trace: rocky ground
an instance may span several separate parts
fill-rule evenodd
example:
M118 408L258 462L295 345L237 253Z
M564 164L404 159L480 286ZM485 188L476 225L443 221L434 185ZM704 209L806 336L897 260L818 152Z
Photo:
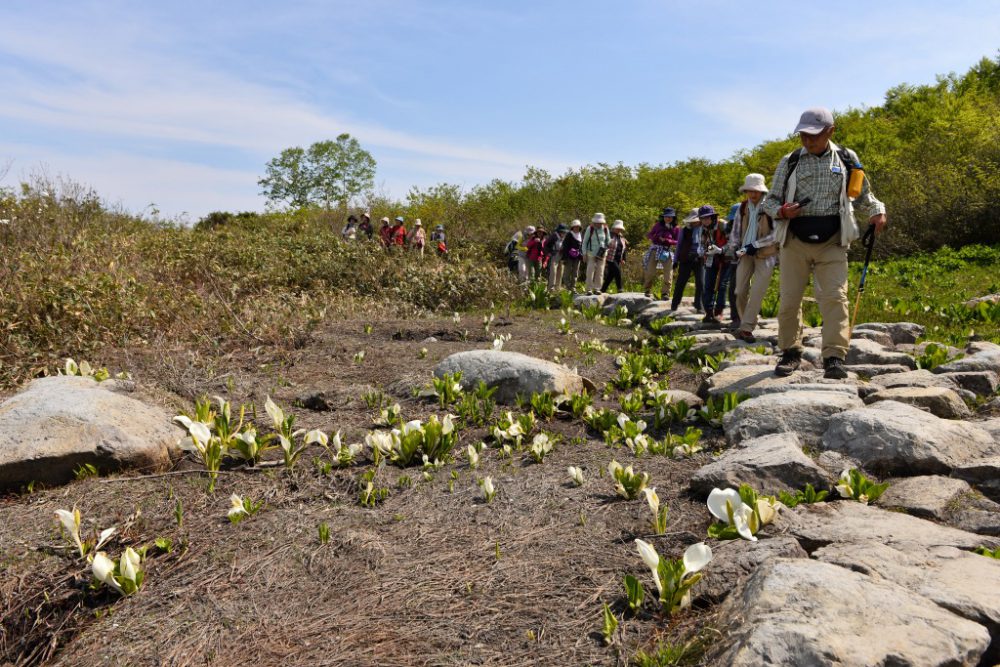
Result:
M34 382L0 406L0 428L8 442L0 451L0 564L0 664L289 665L629 664L638 650L675 649L679 660L646 664L992 665L1000 659L1000 562L975 551L1000 547L1000 345L971 342L961 358L929 370L916 369L925 331L912 323L869 323L855 327L845 382L824 380L819 365L819 329L806 329L807 363L788 379L773 376L776 324L765 320L752 346L718 330L706 330L688 306L669 316L664 303L628 294L577 298L577 308L628 311L617 327L571 315L564 334L558 312L497 313L488 330L478 316L413 320L344 321L327 325L292 357L277 363L258 348L226 361L193 359L171 351L139 358L124 352L103 362L132 371L133 382L52 377ZM604 384L618 374L615 356L636 346L632 323L693 339L691 350L719 357L676 363L663 377L692 404L733 395L748 397L714 424L701 422L703 452L677 458L610 447L580 420L559 413L539 426L560 441L540 465L521 452L507 459L488 446L474 471L463 454L425 481L420 468L374 467L368 450L350 467L323 471L324 451L314 445L289 472L274 451L262 466L225 465L213 494L199 466L176 447L182 431L170 422L195 396L217 394L261 408L268 394L298 417L296 427L341 431L344 442L362 442L376 413L362 397L379 392L410 420L448 412L423 395L434 371L463 370L465 383L485 379L508 403L524 391L572 391L595 387L595 406L618 410L621 391ZM87 529L119 527L106 549L113 553L168 537L173 547L147 551L143 588L127 598L88 586L91 568L66 546L52 513L76 505ZM637 615L628 611L621 577L632 573L654 594L653 582L633 544L644 538L663 556L677 559L689 545L705 541L714 553L689 609L665 618L649 600ZM768 495L814 487L831 493L826 501L783 508L754 541L709 539L705 499L712 490L744 484ZM605 470L611 458L648 473L669 513L664 535L654 535L645 501L617 497ZM871 505L841 498L836 490L842 470L854 468L890 485ZM234 526L225 518L232 492L264 502L261 512ZM361 475L371 468L388 496L373 508L359 505ZM492 439L487 428L470 424L460 430L458 447ZM603 602L620 622L607 644L601 630ZM486 504L475 480L490 475L499 493ZM649 430L655 438L681 435L691 423ZM82 462L95 464L102 476L73 479ZM586 482L574 487L565 472L569 465L582 467ZM497 334L511 335L502 352L487 352ZM321 523L331 530L326 544L317 537ZM252 418L265 429L263 410Z

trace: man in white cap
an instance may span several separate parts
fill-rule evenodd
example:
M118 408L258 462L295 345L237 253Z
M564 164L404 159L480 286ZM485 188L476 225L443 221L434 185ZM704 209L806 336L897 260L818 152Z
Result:
M726 249L737 257L735 287L737 310L739 314L739 327L734 333L737 338L751 343L756 342L753 334L765 294L777 260L778 248L775 242L773 221L762 209L761 205L767 190L764 175L752 173L745 176L745 182L739 189L747 198L738 205Z
M589 225L582 238L583 252L587 265L585 286L588 294L596 294L600 293L603 281L607 250L610 242L610 237L604 213L595 213Z
M801 330L801 302L810 277L814 277L815 296L822 318L822 354L826 379L847 379L844 363L850 340L849 306L847 292L848 266L847 254L850 243L860 237L854 210L865 216L878 234L886 224L885 205L873 196L857 154L830 141L835 128L832 113L824 108L812 108L803 113L795 130L799 135L803 147L783 157L774 174L771 188L761 208L775 221L775 240L779 246L781 271L778 345L783 353L775 371L778 376L788 376L800 366L802 353Z

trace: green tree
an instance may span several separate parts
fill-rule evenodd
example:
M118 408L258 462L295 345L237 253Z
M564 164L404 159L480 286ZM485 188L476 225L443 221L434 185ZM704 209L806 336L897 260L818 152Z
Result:
M373 187L376 168L376 163L372 155L362 148L359 142L344 132L334 140L315 142L307 150L300 147L287 148L266 164L266 175L257 182L262 188L262 194L272 203L286 203L296 208L314 205L330 208L336 205L345 205L353 199L371 191Z

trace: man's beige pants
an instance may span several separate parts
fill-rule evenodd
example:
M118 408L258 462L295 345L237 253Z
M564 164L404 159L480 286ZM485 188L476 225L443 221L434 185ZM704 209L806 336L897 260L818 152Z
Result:
M643 280L643 290L649 292L657 276L657 264L662 263L663 280L662 295L663 299L669 299L671 294L673 261L670 257L660 262L655 255L650 254L648 261L644 267Z
M738 261L735 280L736 304L740 319L740 330L751 334L756 326L763 300L771 279L774 268L773 261L769 263L766 259L745 255Z
M818 244L805 243L789 232L786 242L780 251L780 296L778 345L781 350L801 350L801 302L811 275L814 279L814 293L822 318L822 357L846 358L850 339L849 306L847 292L848 269L847 248L839 245L839 234L826 242Z
M604 257L599 258L592 255L587 257L586 280L586 289L589 291L600 291L603 283L604 273L606 258Z

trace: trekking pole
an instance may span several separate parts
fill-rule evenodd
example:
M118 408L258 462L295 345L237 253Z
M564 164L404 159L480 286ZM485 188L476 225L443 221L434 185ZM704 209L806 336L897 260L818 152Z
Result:
M859 285L853 316L851 322L852 330L855 325L860 305L861 299L865 289L867 275L876 238L875 229L875 225L870 224L862 239L862 243L866 248L866 254Z

